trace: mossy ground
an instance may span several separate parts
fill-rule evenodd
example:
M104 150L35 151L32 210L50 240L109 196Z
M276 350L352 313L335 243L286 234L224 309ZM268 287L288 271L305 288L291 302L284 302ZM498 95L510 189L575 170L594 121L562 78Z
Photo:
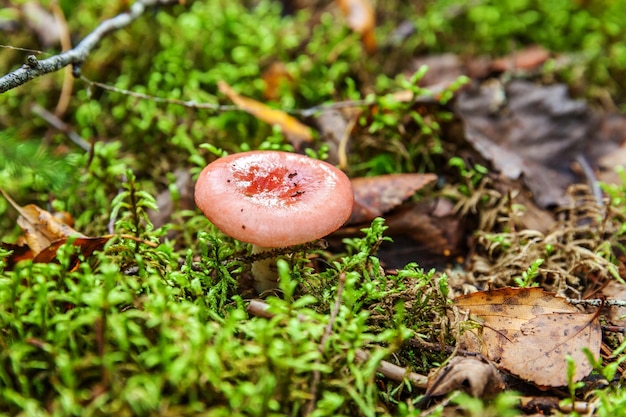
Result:
M466 273L422 270L416 263L392 272L382 268L375 252L385 238L384 220L377 220L361 234L345 240L340 254L317 248L298 251L280 265L280 290L267 299L273 318L254 317L246 311L246 294L241 285L249 270L246 245L220 234L195 208L179 208L175 170L182 168L195 176L221 150L294 149L281 132L243 112L188 108L103 90L76 80L64 120L93 147L86 153L30 112L33 104L54 109L66 74L61 70L1 95L0 186L18 201L73 214L76 229L89 236L129 233L141 241L116 238L71 271L78 252L71 244L60 248L57 264L23 263L0 274L0 413L29 415L414 415L423 390L378 376L376 368L382 358L425 374L446 360L447 352L411 348L404 343L413 337L453 347L458 330L449 319L450 272L455 282ZM575 92L599 106L624 107L626 70L625 1L591 2L509 0L471 4L451 0L432 2L377 1L380 52L370 57L331 2L307 2L311 6L287 15L278 1L196 1L151 10L127 28L110 34L88 58L81 71L88 79L158 97L228 105L216 86L223 80L245 95L265 102L263 72L274 63L282 63L290 76L272 105L289 113L336 101L371 98L377 105L365 108L357 124L366 140L350 150L347 172L352 176L405 172L435 172L448 181L446 195L451 196L473 224L482 225L479 251L494 265L513 265L498 276L499 280L563 266L563 254L594 252L575 273L609 274L620 262L616 256L623 247L624 188L607 189L613 200L601 224L570 225L562 247L550 247L504 226L515 214L475 168L446 163L461 152L460 145L446 141L446 125L452 114L445 105L416 108L385 95L411 87L418 96L424 93L401 75L412 57L439 52L498 56L534 43L576 58L563 67L549 62L540 78L567 82ZM75 44L101 21L125 10L128 2L97 1L83 2L59 1ZM153 228L148 212L157 205L155 196L169 188L176 208L164 226ZM626 397L619 387L596 391L601 415L613 415L626 407ZM513 407L504 394L489 405L462 400L468 415L507 414ZM14 210L0 198L0 228L3 241L14 241L19 234ZM0 73L19 67L27 52L0 48ZM28 29L13 32L3 43L26 48L40 48ZM395 44L391 33L404 21L415 26L415 35ZM327 151L320 137L308 152L323 156ZM524 259L511 259L518 249L534 243ZM371 353L367 361L356 358L359 348ZM475 271L471 282L480 282L480 273ZM539 257L547 262L532 269ZM13 8L0 9L8 17Z

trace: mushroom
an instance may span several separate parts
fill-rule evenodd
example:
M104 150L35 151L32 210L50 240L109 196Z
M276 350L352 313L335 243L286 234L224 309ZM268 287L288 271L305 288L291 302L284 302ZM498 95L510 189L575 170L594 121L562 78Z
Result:
M350 216L354 201L351 182L343 172L328 163L297 154L277 151L251 151L225 156L211 163L201 172L195 187L195 202L207 218L225 234L253 245L252 253L259 253L271 249L306 243L323 237L338 229ZM252 271L254 287L259 293L276 287L277 277L274 258L253 262Z

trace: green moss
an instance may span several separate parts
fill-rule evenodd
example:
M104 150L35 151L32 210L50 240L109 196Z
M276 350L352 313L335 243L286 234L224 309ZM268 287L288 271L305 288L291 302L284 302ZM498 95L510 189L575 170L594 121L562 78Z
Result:
M407 347L403 342L414 337L454 345L449 321L447 276L412 264L386 275L375 252L386 239L383 219L346 240L337 254L320 249L295 248L289 262L280 262L280 291L267 299L273 318L253 317L246 310L245 280L250 268L247 245L224 236L195 210L173 213L173 222L155 230L146 213L163 187L175 188L175 168L185 167L193 174L219 154L252 149L294 150L281 131L241 111L193 109L90 87L76 79L68 111L60 117L94 147L85 153L30 112L32 102L53 110L61 93L63 72L43 77L3 95L0 124L11 131L0 134L0 184L21 204L33 203L73 213L77 230L90 236L117 233L101 251L86 259L71 245L62 246L56 263L37 264L27 261L8 271L4 261L10 252L0 248L0 413L33 415L300 415L317 398L314 415L415 415L420 392L408 384L381 379L375 368L385 358L424 374L447 358L445 353ZM359 142L347 155L351 176L403 172L441 171L458 150L441 136L452 116L444 106L463 79L439 96L438 103L415 105L429 93L416 85L425 68L410 77L398 76L416 55L440 52L501 55L535 42L562 54L576 53L578 60L555 74L591 95L609 92L618 104L623 104L626 57L623 19L624 1L507 0L478 2L469 7L457 1L378 2L379 21L376 31L382 50L368 57L358 36L347 28L339 12L328 6L285 15L276 0L240 1L214 0L151 9L130 26L105 38L81 67L85 77L123 89L160 97L223 105L231 104L216 88L224 80L243 95L265 102L263 72L274 63L283 63L291 79L271 105L288 112L343 100L368 100L352 132ZM60 2L74 40L80 39L104 19L125 10L127 3L65 1ZM461 200L484 189L487 170L480 165L470 168L458 157L450 163L458 169L455 199ZM0 228L4 241L16 239L15 212L0 199ZM463 399L467 409L504 414L512 410L504 395L490 405ZM4 73L21 65L27 52L0 48L0 70ZM624 407L620 390L601 390L597 394L607 415ZM37 49L33 34L23 30L7 35L7 44ZM404 20L418 29L408 40L394 44L389 36ZM609 262L623 249L620 229L601 253ZM324 159L331 149L318 139L306 153ZM623 210L624 190L607 188L617 211ZM516 243L506 235L493 235L503 251ZM414 92L413 101L401 102L391 94L406 90ZM356 360L357 348L373 353L369 361ZM528 284L541 267L526 264ZM553 62L546 64L545 75L554 75ZM82 260L74 271L67 269L77 257ZM171 229L179 233L175 242L167 239ZM484 197L473 202L472 210L485 203ZM547 246L540 257L551 258Z

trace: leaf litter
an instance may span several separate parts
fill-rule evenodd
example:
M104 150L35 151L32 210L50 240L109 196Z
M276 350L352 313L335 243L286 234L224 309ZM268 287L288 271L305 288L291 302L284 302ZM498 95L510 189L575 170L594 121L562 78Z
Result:
M477 287L508 285L529 266L529 262L545 255L549 247L555 247L559 257L548 258L536 282L561 293L568 292L581 298L589 287L605 288L605 296L623 297L623 287L607 285L609 265L593 245L615 231L602 228L607 224L582 214L596 201L592 197L583 202L566 189L579 181L593 183L594 179L575 170L582 158L594 168L599 164L607 173L626 159L609 159L610 151L624 144L624 117L616 117L615 129L604 131L607 119L599 119L582 101L570 99L564 85L545 86L527 81L487 78L488 73L537 69L551 54L539 47L489 62L475 59L473 63L475 82L455 97L454 112L464 123L464 139L499 172L510 179L523 181L541 208L567 204L570 211L543 231L510 228L505 242L496 241L490 233L505 223L514 224L512 209L517 190L478 188L472 210L461 215L448 205L437 214L424 208L436 200L406 203L419 187L415 184L434 180L433 174L411 174L411 182L383 176L354 181L357 194L364 189L353 223L366 222L377 216L386 216L392 233L397 236L402 232L431 243L433 250L445 248L455 239L444 236L444 229L455 229L451 222L474 213L478 217L494 215L472 243L475 252L466 265ZM488 358L457 356L431 378L427 396L434 396L460 389L480 397L490 397L487 388L503 384L492 364L540 386L566 386L564 356L569 353L576 362L576 382L592 370L581 350L585 346L597 358L602 337L597 313L584 313L554 294L537 288L502 288L456 297L456 305L480 319L483 325L476 350ZM109 237L89 238L50 218L51 214L33 205L22 207L9 200L21 214L19 222L34 258L41 256L51 262L57 249L69 236L77 236L73 243L90 247L83 239L105 239ZM296 146L312 141L311 130L293 117L236 93L224 82L219 89L241 109L268 123L279 125ZM362 36L364 47L372 54L376 49L374 13L367 1L337 1L351 29ZM277 99L278 84L291 83L288 74L278 71L275 86L268 82L267 100ZM447 75L453 78L467 72L459 58L453 55L447 64ZM506 203L491 206L484 214L479 212L481 198L488 194ZM340 138L351 130L351 124L341 120L336 129ZM381 323L389 316L393 302L387 300L388 314L378 318ZM619 323L620 309L610 316L615 323ZM439 71L430 71L427 75L436 74L431 82L436 84ZM437 224L436 218L446 218L446 223ZM409 305L416 295L412 293L407 297ZM410 256L416 258L412 246Z
M19 262L25 260L31 260L36 263L48 263L56 261L58 248L69 242L78 249L84 258L91 256L95 251L103 249L104 245L115 235L109 235L94 237L87 236L75 230L69 225L65 223L62 217L58 217L34 204L29 204L25 206L19 206L4 190L0 188L0 192L4 197L16 210L19 214L17 222L23 232L18 244L0 242L0 247L13 252L6 260L7 269L11 270ZM73 255L68 265L68 270L73 270L81 263L78 255ZM125 235L117 235L120 237L140 241L152 247L157 246L153 243L144 241L133 236Z
M588 349L595 358L599 357L602 334L597 313L582 313L563 298L539 288L514 288L509 287L473 293L455 298L455 305L478 319L482 326L478 339L479 352L495 363L501 368L540 386L555 387L564 386L568 384L567 363L566 356L570 356L577 365L573 378L574 382L579 381L590 373L593 368L587 358L583 349Z

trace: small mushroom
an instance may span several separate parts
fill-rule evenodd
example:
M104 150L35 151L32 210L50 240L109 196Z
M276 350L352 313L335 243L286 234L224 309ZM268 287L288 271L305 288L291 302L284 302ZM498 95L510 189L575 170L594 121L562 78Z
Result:
M351 182L343 172L328 163L297 154L277 151L250 151L227 156L210 163L201 173L195 186L195 202L207 218L225 234L242 241L253 244L253 253L260 253L272 248L284 247L308 242L325 236L338 229L350 216L354 200ZM254 262L252 268L254 287L259 293L276 287L277 275L274 267L275 259L268 259Z

